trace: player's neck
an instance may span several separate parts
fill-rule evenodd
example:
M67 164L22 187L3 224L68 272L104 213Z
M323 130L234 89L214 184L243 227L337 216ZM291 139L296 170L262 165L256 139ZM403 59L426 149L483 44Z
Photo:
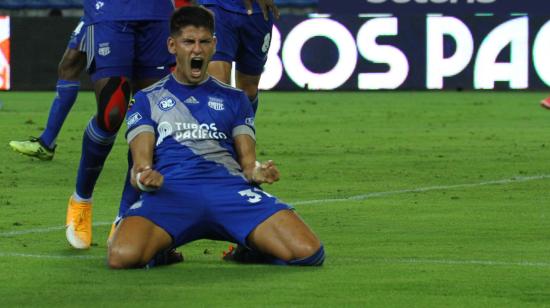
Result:
M178 74L177 70L173 72L172 71L172 75L174 79L174 80L180 84L187 86L196 86L202 84L208 80L210 76L207 72L204 76L204 78L197 82L191 82L186 79L182 74Z

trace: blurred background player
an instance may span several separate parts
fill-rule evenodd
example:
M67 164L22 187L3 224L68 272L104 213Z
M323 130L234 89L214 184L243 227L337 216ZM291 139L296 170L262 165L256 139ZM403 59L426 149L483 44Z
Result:
M270 45L274 18L279 18L279 10L272 0L198 0L197 2L203 5L212 11L215 17L215 29L217 40L216 51L208 69L210 74L224 83L231 84L232 62L236 63L236 70L235 81L236 87L244 91L252 104L255 113L258 107L258 89L261 75L265 66Z
M322 265L324 258L324 249L318 238L290 207L260 189L255 185L277 181L280 175L272 160L262 164L256 162L253 111L243 92L209 77L207 72L208 62L215 51L214 23L212 14L201 6L178 9L171 19L171 36L168 42L169 51L176 55L177 65L174 72L153 86L138 93L128 117L127 137L133 159L132 185L142 191L142 198L128 210L115 233L107 255L110 268L131 268L157 265L155 255L160 252L202 238L236 242L266 256L265 263L285 265Z
M169 18L174 9L174 3L170 0L124 0L102 1L84 0L84 10L87 23L86 43L87 65L94 87L97 105L97 112L87 125L83 138L82 153L77 175L76 188L69 201L66 224L67 228L66 233L67 239L74 248L85 249L90 246L92 238L92 193L105 161L112 148L117 133L124 119L132 92L150 85L169 73L169 68L175 60L166 47L166 40L169 35Z
M69 42L58 66L58 78L56 86L56 95L51 105L45 129L38 138L33 137L29 140L23 141L11 141L9 144L12 149L20 153L40 159L48 161L53 159L55 151L57 137L67 116L76 100L80 86L79 77L86 66L86 55L84 51L85 35L85 22L82 17L79 23L72 33Z

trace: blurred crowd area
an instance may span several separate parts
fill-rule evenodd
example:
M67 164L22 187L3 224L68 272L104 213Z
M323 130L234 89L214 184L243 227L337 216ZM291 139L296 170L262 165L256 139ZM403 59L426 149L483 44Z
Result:
M63 16L72 17L80 17L82 14L82 0L0 0L0 15L20 16L29 17ZM282 14L294 14L298 15L316 12L319 0L275 0ZM184 2L194 2L191 0L177 0Z

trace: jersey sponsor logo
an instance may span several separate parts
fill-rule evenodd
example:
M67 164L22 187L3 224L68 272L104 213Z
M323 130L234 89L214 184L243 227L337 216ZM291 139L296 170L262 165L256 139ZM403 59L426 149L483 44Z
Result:
M127 126L130 127L134 125L143 118L139 112L136 112L128 116L127 122Z
M175 138L178 141L186 140L209 139L223 140L227 139L227 135L224 133L217 130L216 123L209 123L211 124L203 123L189 123L175 122L176 129Z
M106 56L110 54L111 50L110 49L110 45L107 41L107 43L100 43L99 46L98 50L98 54L102 56Z
M208 106L212 109L218 111L222 111L226 108L224 108L223 99L222 99L215 97L209 97Z
M172 109L176 104L176 102L173 98L169 97L163 97L157 104L159 108L163 111L168 111Z
M157 131L159 135L156 145L160 145L166 137L171 136L178 142L189 140L224 140L228 138L225 133L217 130L216 123L194 123L176 122L172 123L164 121L157 126Z
M168 122L160 122L157 127L157 131L159 135L158 140L157 138L156 146L160 145L166 137L172 135L173 131L172 125Z
M184 103L187 104L199 104L199 102L194 96L190 96L190 97L184 100Z

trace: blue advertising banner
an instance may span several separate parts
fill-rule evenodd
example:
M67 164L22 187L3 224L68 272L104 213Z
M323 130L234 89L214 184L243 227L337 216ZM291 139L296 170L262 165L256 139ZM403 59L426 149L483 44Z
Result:
M283 16L274 28L268 60L260 85L262 89L294 90L305 89L313 90L446 89L547 89L550 85L550 19L539 16L415 16L365 17L345 15L333 15L323 18L306 18L294 16Z
M451 15L467 15L492 13L497 15L504 14L514 14L525 13L531 15L550 15L550 3L545 0L349 0L345 1L325 0L320 0L319 5L319 12L330 14L364 14L387 13L397 15L415 15L422 14L439 13Z

